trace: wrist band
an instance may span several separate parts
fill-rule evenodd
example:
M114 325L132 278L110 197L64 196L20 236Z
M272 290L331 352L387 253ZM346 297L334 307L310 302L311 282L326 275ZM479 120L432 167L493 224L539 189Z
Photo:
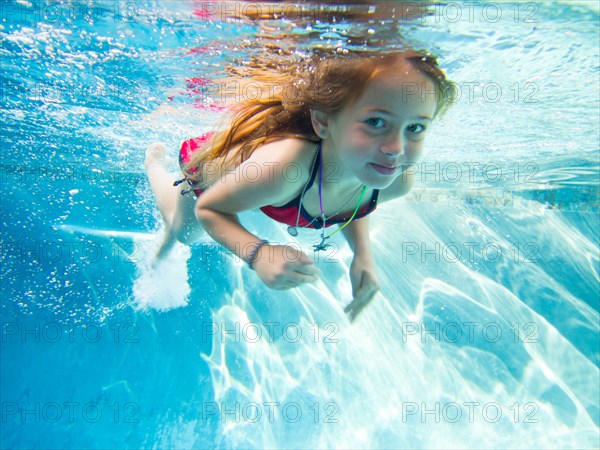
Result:
M268 240L261 240L255 244L251 250L249 254L247 259L247 263L250 269L254 270L254 265L258 252L263 245L268 244Z

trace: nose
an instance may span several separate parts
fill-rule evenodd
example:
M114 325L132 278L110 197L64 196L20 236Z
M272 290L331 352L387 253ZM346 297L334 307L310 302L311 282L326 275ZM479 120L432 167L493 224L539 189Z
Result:
M380 149L382 153L392 156L399 155L403 155L405 152L404 145L404 141L401 133L394 133L385 143Z

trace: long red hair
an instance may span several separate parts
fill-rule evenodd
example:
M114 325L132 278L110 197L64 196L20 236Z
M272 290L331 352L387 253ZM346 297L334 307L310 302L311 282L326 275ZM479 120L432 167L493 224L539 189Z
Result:
M225 129L214 134L204 147L195 153L183 169L189 178L196 180L201 176L203 170L189 171L228 154L233 148L237 148L234 156L240 163L248 159L254 150L263 144L284 138L294 137L316 142L320 141L313 129L310 116L310 109L319 110L332 115L360 98L370 80L380 72L407 62L415 69L431 79L435 86L437 107L433 118L444 114L455 97L455 88L439 67L436 58L422 51L411 50L391 53L373 52L348 52L328 56L316 55L308 59L295 62L260 61L254 60L248 69L229 69L243 79L246 87L251 86L259 95L237 103L232 109L233 115Z

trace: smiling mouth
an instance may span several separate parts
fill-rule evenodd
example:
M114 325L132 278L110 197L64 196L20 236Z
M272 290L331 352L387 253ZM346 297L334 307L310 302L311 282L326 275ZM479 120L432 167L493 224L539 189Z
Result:
M389 176L392 175L398 175L405 172L409 169L410 165L405 163L397 165L392 166L382 165L375 163L370 163L370 164L374 170L383 175Z
M374 163L371 163L372 167L378 172L381 174L387 175L391 175L395 173L400 166L386 166Z
M379 167L382 167L388 169L396 169L400 167L400 165L394 166L383 165L375 163L372 163L375 165Z

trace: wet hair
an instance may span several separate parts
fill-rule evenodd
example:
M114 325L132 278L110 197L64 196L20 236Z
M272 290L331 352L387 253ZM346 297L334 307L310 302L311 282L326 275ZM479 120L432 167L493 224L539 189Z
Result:
M439 67L435 57L423 51L409 50L386 53L378 52L349 52L332 55L316 54L309 58L291 63L280 64L275 60L254 60L247 69L231 69L232 73L243 77L246 83L263 94L236 104L232 109L233 115L225 129L214 134L201 150L195 153L183 169L187 176L196 180L200 177L202 169L189 174L190 169L202 166L228 154L232 149L236 148L234 156L240 163L248 159L256 148L263 144L285 138L295 137L315 142L320 140L313 128L310 115L310 110L318 110L332 115L358 101L372 79L385 70L406 67L407 62L413 69L429 78L435 86L436 111L433 118L442 116L447 110L455 96L454 86Z

